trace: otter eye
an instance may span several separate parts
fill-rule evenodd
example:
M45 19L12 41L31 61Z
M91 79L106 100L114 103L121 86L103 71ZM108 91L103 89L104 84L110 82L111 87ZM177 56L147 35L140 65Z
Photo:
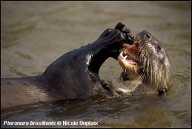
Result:
M149 40L151 37L152 36L148 33L146 33L145 36L145 38Z
M148 34L145 35L147 36L145 37L150 38L150 35Z

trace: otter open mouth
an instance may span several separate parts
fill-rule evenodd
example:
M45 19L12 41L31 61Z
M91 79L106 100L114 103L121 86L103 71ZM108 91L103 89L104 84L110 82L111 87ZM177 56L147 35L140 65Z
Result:
M119 64L120 64L123 69L123 72L128 74L127 75L129 76L134 74L140 77L144 83L152 85L152 87L156 88L159 94L163 94L168 91L166 90L169 88L170 76L170 65L169 60L164 48L163 48L158 40L148 32L146 31L142 31L135 36L135 40L133 44L129 45L125 43L123 44L123 48L118 57Z
M124 43L123 48L118 57L119 64L120 64L123 69L123 71L128 72L128 71L134 73L138 73L139 63L138 59L137 54L138 49L137 49L136 45L131 45L125 44Z

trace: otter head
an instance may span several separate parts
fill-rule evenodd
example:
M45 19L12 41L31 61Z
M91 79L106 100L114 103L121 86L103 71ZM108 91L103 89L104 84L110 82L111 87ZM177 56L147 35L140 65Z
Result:
M170 70L170 63L164 48L163 48L158 40L148 32L147 31L143 31L139 33L135 36L135 39L133 45L123 44L123 48L118 58L119 62L123 69L125 74L126 72L129 76L129 74L133 74L142 78L143 83L147 83L155 87L158 91L159 95L165 94L168 89L169 78Z

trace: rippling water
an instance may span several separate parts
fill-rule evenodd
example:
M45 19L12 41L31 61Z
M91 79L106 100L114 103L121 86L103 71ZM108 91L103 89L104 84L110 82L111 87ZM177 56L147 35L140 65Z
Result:
M1 2L1 73L1 77L19 77L36 75L44 71L46 67L58 57L64 53L92 42L108 27L114 27L117 22L121 21L134 31L138 32L145 29L152 33L156 38L160 40L167 51L172 64L172 79L174 87L166 97L148 96L134 96L130 97L105 100L94 100L90 99L82 102L72 101L74 102L61 102L53 104L44 104L34 105L29 108L20 109L12 112L5 113L1 115L1 120L18 121L40 121L44 120L51 121L61 121L66 120L71 121L85 120L98 121L101 127L191 127L191 28L191 6L190 2L139 2L133 1L131 2L42 2ZM100 72L100 76L107 80L117 79L121 71L117 62L109 58L103 65Z

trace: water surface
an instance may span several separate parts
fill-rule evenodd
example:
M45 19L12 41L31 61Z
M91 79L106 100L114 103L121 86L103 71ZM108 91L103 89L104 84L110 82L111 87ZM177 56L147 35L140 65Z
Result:
M191 127L191 28L191 6L190 2L143 2L134 1L130 2L42 2L1 2L1 77L21 77L37 75L43 72L50 63L63 54L71 50L75 49L92 42L107 28L114 27L116 23L120 21L124 23L132 30L138 32L144 30L151 32L155 37L161 41L167 52L170 58L173 72L172 76L173 86L174 86L167 96L163 97L159 97L154 95L150 96L136 96L104 100L94 100L90 99L82 102L61 102L53 104L46 104L34 105L29 108L19 109L15 111L7 113L1 115L1 120L18 121L64 121L62 120L75 121L81 120L88 121L98 121L101 127ZM116 61L112 59L108 59L103 65L100 72L100 76L104 79L109 80L117 79L121 71L120 67Z

